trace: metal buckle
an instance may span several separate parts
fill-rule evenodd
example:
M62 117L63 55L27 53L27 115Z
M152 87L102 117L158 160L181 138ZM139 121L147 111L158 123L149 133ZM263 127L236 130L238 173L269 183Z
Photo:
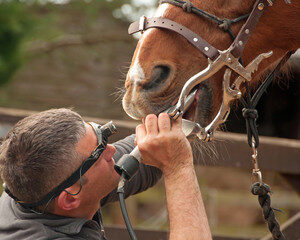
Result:
M251 156L253 160L253 167L254 167L252 171L252 179L253 183L258 182L261 186L263 182L262 179L262 174L258 166L258 162L257 158L258 154L257 148L255 146L255 140L252 136L252 146L253 154Z
M267 0L269 6L273 6L273 4L272 0Z
M144 15L140 17L139 24L139 32L140 30L142 34L143 33L145 29L145 27L146 19L147 19Z
M262 174L260 170L258 168L257 170L253 169L252 174L252 183L259 182L259 183L261 186L263 182L262 179Z

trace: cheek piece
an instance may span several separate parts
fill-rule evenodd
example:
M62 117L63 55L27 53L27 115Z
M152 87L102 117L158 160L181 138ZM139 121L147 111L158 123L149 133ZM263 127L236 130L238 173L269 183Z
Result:
M66 191L68 193L65 189L72 186L79 180L81 180L81 178L88 170L98 159L106 147L109 137L114 134L117 130L114 124L111 121L102 126L98 124L91 122L87 122L93 129L97 137L98 142L98 146L96 148L91 154L74 173L65 180L55 188L38 201L37 202L27 203L21 200L14 196L8 188L5 183L3 185L4 191L12 198L18 203L25 208L31 209L42 205L47 204L43 212L44 213L47 207L51 200L57 197L62 191ZM69 194L73 195L77 195L81 191L82 183L80 189L77 194Z

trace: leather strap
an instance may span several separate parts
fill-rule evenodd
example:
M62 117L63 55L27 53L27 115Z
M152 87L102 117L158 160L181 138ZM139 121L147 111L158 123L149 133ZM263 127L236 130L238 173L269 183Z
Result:
M234 57L239 58L241 57L245 46L253 32L259 20L268 4L270 4L268 0L257 0L246 22L241 29L238 34L233 44L233 48L231 52L232 53Z
M211 45L198 35L192 31L180 24L168 19L164 18L148 18L142 17L140 21L137 21L133 23L129 26L128 32L129 34L133 34L141 31L142 32L150 28L158 28L167 29L175 32L179 34L185 38L189 42L199 50L207 57L212 60L214 60L219 56L219 52L216 48Z
M208 59L214 60L220 55L218 50L198 35L179 23L173 21L165 18L147 18L143 16L140 20L133 23L129 26L128 33L133 34L138 32L142 32L150 28L158 28L167 29L175 32L179 34L185 38L189 42L204 54ZM231 51L234 57L239 58L241 57L246 44L247 43L255 28L266 7L273 4L271 0L257 0L255 3L251 13L246 22L242 27L233 43L233 48Z

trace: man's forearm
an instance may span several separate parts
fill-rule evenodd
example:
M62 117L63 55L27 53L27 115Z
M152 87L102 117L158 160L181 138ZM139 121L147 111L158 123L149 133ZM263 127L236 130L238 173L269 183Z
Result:
M194 240L198 239L207 240L211 240L211 235L203 203L194 169L191 147L182 130L181 117L171 123L169 115L165 113L161 113L158 117L153 114L148 115L143 124L139 125L136 130L136 137L138 146L143 158L143 162L160 168L164 176L165 185L170 224L170 240Z
M170 222L170 240L175 240L180 239L191 240L195 239L208 240L212 239L201 194L193 166L189 166L181 169L177 170L171 174L165 175L164 181L165 183L167 203Z

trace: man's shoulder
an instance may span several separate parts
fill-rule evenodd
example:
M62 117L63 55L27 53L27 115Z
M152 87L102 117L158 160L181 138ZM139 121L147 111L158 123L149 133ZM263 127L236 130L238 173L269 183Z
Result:
M26 211L19 206L4 192L0 198L0 240L8 240L15 239L26 240L33 239L37 240L54 239L63 239L67 240L76 239L87 239L82 237L82 233L89 235L89 232L95 232L93 231L89 231L89 227L86 229L85 225L88 221L83 219L78 219L66 218L61 216L51 215L40 215ZM93 238L87 238L90 239L95 239Z
M0 227L3 222L13 221L12 220L16 219L16 217L14 213L13 208L14 200L8 196L5 192L3 192L0 198Z
M0 198L0 240L13 239L46 239L45 234L47 231L43 225L43 224L34 221L30 219L22 218L22 214L18 213L16 204L14 200L9 197L5 192Z

